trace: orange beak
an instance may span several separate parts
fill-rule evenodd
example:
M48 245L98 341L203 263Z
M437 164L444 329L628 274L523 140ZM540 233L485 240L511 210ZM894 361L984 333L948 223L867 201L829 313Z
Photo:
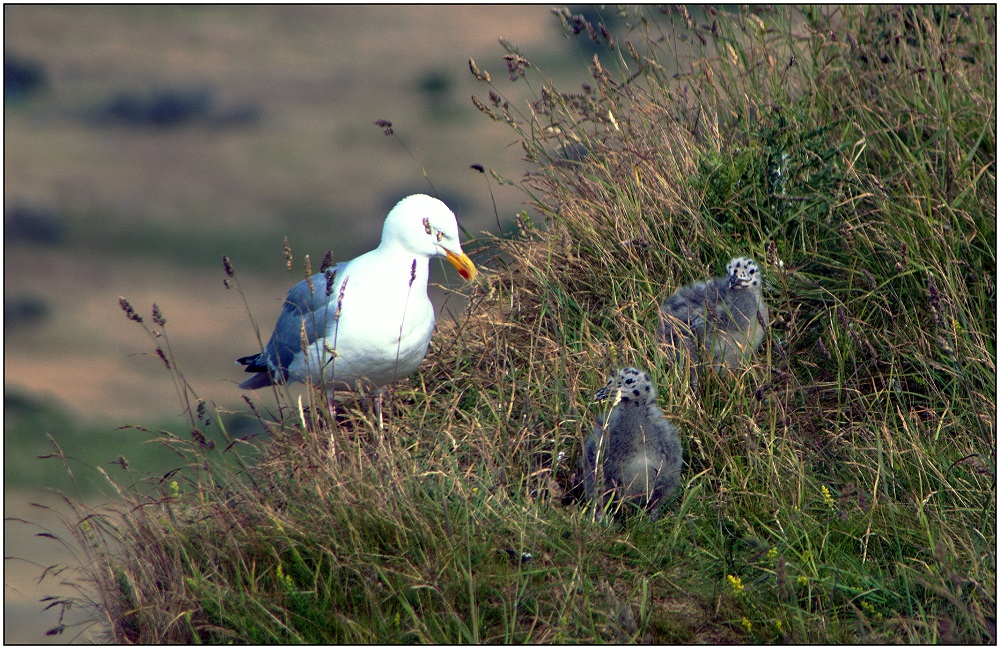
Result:
M478 271L470 258L464 252L456 253L444 248L447 259L457 270L464 279L471 281L478 275Z

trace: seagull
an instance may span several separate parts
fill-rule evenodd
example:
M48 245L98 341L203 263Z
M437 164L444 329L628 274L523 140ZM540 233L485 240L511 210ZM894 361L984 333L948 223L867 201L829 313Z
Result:
M462 251L455 214L440 200L419 193L403 199L387 214L379 247L350 261L342 262L295 285L288 293L272 334L262 352L241 358L236 362L255 375L239 384L240 389L251 390L272 385L300 382L323 387L331 396L334 391L373 392L415 371L425 357L435 322L435 312L427 293L430 257L445 257L466 280L473 280L479 273L470 258Z
M660 306L661 321L660 338L670 349L695 357L696 343L704 341L709 350L715 365L735 369L740 361L758 349L764 339L768 316L767 307L762 296L762 282L759 267L753 259L736 256L727 263L727 276L694 283L680 288Z
M659 506L680 484L682 461L682 447L676 427L666 419L657 404L657 391L655 383L646 372L634 367L626 367L610 376L605 385L593 397L596 402L615 399L606 421L598 420L586 442L580 464L583 470L585 491L591 500L600 494L602 505L612 495L631 501L652 510L651 520L659 517ZM603 476L603 489L599 473L599 467Z

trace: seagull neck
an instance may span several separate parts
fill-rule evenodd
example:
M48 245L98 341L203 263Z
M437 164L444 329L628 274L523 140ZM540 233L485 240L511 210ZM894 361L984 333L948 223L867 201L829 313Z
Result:
M631 420L644 418L648 408L648 404L632 401L625 403L621 403L618 407L619 413L619 417L624 420Z
M395 256L400 258L407 257L411 258L425 256L420 254L415 253L398 240L394 238L383 239L375 250L380 255L388 255Z
M428 276L428 258L424 255L415 253L395 241L383 241L373 252L378 261L379 266L386 268L399 266L399 272L408 275L413 275L413 281L415 285L426 285Z

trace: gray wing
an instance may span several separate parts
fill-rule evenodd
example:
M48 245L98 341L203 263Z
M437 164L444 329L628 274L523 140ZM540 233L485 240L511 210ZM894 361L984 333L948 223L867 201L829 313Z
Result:
M337 289L342 279L340 274L345 264L338 264L326 272L312 275L312 289L306 280L302 280L289 291L271 337L264 350L264 359L271 370L280 379L284 379L287 367L291 364L295 355L303 351L303 325L305 329L306 344L310 345L326 335L327 323L332 323L336 311L339 295ZM332 288L328 290L328 273L332 280Z
M682 287L660 306L661 322L661 336L665 341L678 348L689 348L692 342L690 338L703 328L706 321L706 303L714 301L718 291L714 281L698 282Z

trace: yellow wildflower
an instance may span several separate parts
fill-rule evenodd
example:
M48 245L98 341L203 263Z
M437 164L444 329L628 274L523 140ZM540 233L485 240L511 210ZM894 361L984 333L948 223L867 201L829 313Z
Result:
M830 491L826 485L822 485L821 488L823 499L827 506L831 510L835 509L835 502L830 492Z

